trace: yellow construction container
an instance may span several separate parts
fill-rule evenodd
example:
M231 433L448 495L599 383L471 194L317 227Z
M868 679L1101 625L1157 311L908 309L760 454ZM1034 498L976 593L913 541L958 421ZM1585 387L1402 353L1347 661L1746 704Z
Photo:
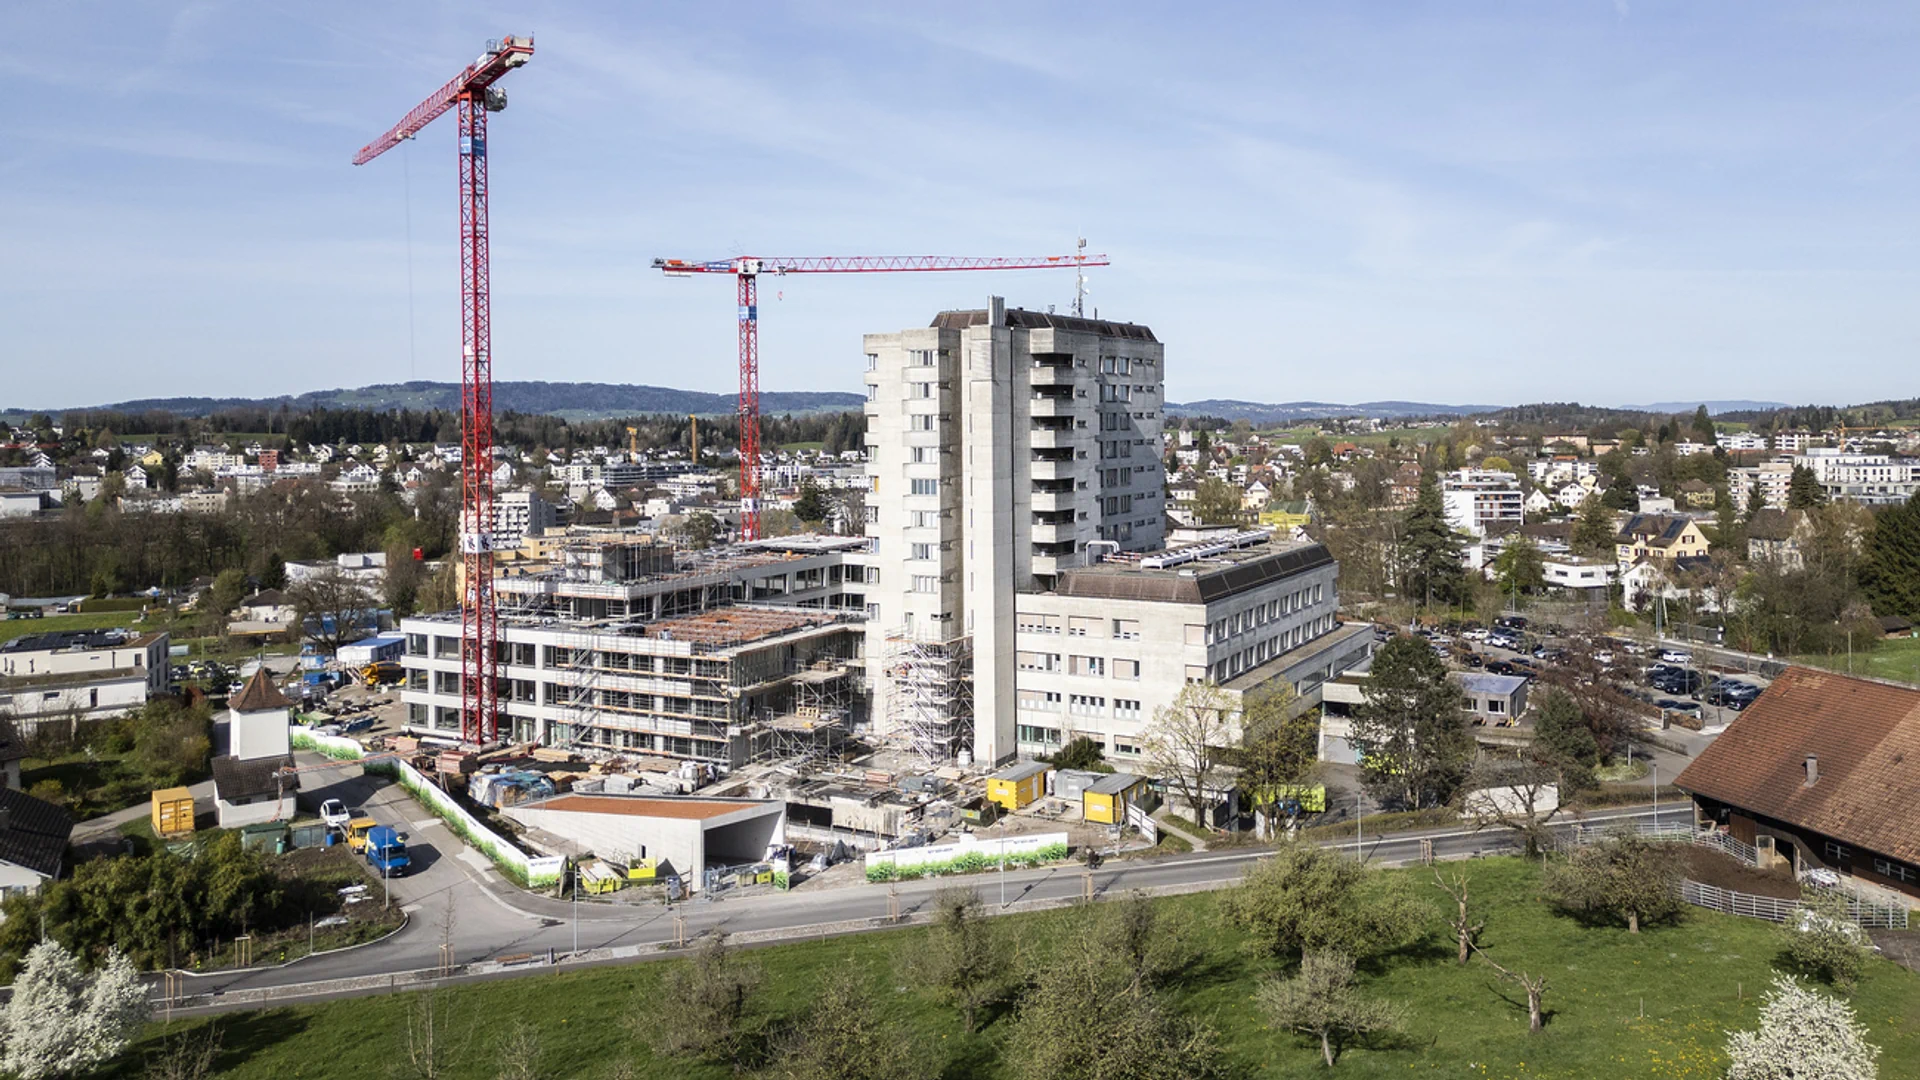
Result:
M153 832L157 838L169 839L190 834L195 831L195 814L193 797L185 786L165 789L154 790L151 795L151 821Z
M1106 776L1086 789L1083 794L1083 819L1089 823L1124 824L1127 806L1136 796L1141 786L1146 783L1145 778L1126 773L1115 773Z
M652 880L656 878L657 872L657 860L649 858L629 862L627 875L629 880Z
M1024 762L1011 765L989 776L987 783L987 798L1010 811L1015 811L1043 797L1045 793L1045 778L1049 766L1038 762Z

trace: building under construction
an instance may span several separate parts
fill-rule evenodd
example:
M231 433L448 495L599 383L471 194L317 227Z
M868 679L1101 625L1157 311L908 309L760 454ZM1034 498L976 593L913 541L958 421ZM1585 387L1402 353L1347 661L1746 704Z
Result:
M566 547L556 570L501 580L501 730L504 738L591 751L658 754L735 765L777 754L798 757L833 754L848 734L865 724L860 597L844 592L840 549L859 540L801 537L686 556L666 547L628 538L594 537ZM459 737L460 624L456 613L405 619L407 729L431 737Z

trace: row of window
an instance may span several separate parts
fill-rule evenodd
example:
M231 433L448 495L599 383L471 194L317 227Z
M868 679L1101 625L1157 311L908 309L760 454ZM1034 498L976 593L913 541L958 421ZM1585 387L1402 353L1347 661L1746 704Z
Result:
M1242 612L1218 619L1207 628L1206 644L1213 644L1254 629L1312 604L1322 603L1324 596L1324 584L1315 584L1309 588L1305 587Z
M1274 658L1319 636L1332 628L1333 616L1327 615L1315 619L1305 624L1250 645L1236 653L1213 664L1208 674L1213 681L1222 682Z
M1099 656L1069 655L1063 658L1061 654L1022 650L1016 653L1018 669L1024 671L1043 672L1063 671L1069 675L1100 678L1107 677L1110 668L1114 679L1136 681L1141 678L1141 661L1131 658L1108 658Z
M1141 636L1141 622L1133 619L1108 619L1092 616L1068 616L1063 627L1067 635L1077 637L1095 637L1108 636L1120 640L1135 640ZM1017 631L1027 633L1059 634L1063 631L1062 616L1022 612L1017 615Z
M1018 724L1016 728L1017 738L1021 744L1043 747L1057 747L1063 744L1063 733L1060 728L1038 725ZM1141 744L1133 737L1116 737L1109 749L1105 734L1094 732L1072 731L1073 738L1088 738L1104 751L1123 756L1138 756L1144 752Z

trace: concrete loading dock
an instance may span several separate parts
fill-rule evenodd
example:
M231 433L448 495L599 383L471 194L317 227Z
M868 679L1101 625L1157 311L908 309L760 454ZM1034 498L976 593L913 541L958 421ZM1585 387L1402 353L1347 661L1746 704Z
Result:
M523 825L546 834L568 849L553 854L582 855L589 852L624 865L653 859L658 875L678 874L689 891L701 889L708 865L739 865L764 860L770 847L785 842L785 810L782 802L743 799L566 794L506 808L504 814Z
M1045 796L1045 782L1048 766L1037 761L1012 764L990 776L987 785L987 798L1008 810L1016 811Z

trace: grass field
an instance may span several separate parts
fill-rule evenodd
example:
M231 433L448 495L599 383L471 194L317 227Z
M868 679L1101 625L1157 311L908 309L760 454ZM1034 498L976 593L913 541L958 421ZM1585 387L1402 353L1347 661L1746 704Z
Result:
M1240 933L1221 921L1217 894L1161 900L1200 950L1168 993L1179 1007L1216 1025L1237 1075L1247 1077L1476 1077L1500 1080L1635 1077L1707 1079L1724 1075L1726 1031L1752 1026L1778 950L1772 925L1692 910L1680 925L1653 927L1637 936L1559 916L1537 898L1538 870L1513 858L1470 863L1474 895L1485 902L1484 947L1505 965L1549 976L1547 1029L1528 1036L1524 998L1480 964L1458 967L1441 935L1441 895L1419 871L1402 871L1435 906L1430 940L1366 972L1367 991L1403 1003L1410 1017L1403 1035L1375 1047L1349 1049L1329 1073L1306 1042L1266 1029L1250 997L1268 968L1245 951ZM624 1061L635 1076L724 1077L727 1069L657 1060L627 1024L657 991L662 964L636 965L478 985L439 993L435 1009L462 1049L447 1077L495 1077L509 1020L523 1020L537 1028L540 1048L534 1076L608 1077ZM895 965L924 931L904 930L764 949L753 953L766 972L767 1010L777 1022L800 1018L829 966L852 962L868 972L885 1006L944 1078L1007 1076L998 1056L1012 1025L1009 1011L994 1014L978 1035L966 1035L956 1013L903 986ZM219 1075L235 1079L384 1076L404 1057L407 1021L417 993L237 1014L225 1019ZM1882 1077L1920 1076L1920 976L1876 958L1852 1000L1882 1053ZM1014 926L1032 941L1060 933L1059 914L1015 917ZM132 1078L162 1031L157 1024L112 1075ZM182 1021L176 1031L205 1023Z
M1350 442L1362 446L1385 446L1396 438L1402 447L1432 441L1452 430L1447 424L1424 427L1342 435L1319 436L1318 428L1307 426L1257 432L1265 439L1271 442L1303 444L1314 437L1324 437L1329 443Z
M1794 663L1835 671L1911 683L1920 683L1920 637L1877 641L1871 651L1856 651L1851 658L1845 653L1798 656L1792 659Z

